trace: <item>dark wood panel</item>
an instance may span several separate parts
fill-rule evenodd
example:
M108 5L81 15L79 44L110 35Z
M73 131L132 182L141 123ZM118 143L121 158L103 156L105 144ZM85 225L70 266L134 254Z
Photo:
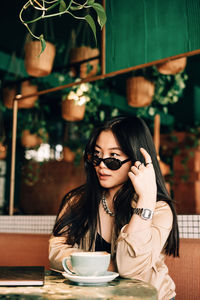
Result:
M63 197L67 192L76 187L84 183L85 177L83 168L83 164L76 166L72 163L68 163L64 161L56 162L58 161L53 161L49 162L45 162L40 167L39 163L35 163L31 171L27 163L24 167L21 186L20 197L20 207L22 211L26 214L53 215L57 214L61 201ZM35 175L39 174L37 179L32 186L30 180L27 185L28 174L32 171Z

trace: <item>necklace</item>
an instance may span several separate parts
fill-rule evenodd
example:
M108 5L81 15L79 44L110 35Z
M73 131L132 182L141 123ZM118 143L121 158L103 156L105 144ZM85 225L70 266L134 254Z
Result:
M110 210L108 207L105 195L105 193L104 193L101 200L102 200L102 204L104 209L106 213L113 217L116 215L112 212Z

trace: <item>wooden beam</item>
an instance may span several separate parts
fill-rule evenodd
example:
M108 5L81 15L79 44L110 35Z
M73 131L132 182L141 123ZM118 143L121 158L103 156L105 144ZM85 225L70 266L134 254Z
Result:
M200 54L200 49L196 50L181 54L163 59L140 65L131 67L125 69L112 72L107 74L103 74L94 76L88 77L79 81L74 82L59 86L41 91L38 92L33 94L29 94L25 96L22 96L15 100L19 101L30 97L43 95L49 93L58 91L63 89L72 87L73 86L80 85L81 83L92 82L99 80L100 80L126 73L143 68L149 67L161 63L174 59L180 58L186 56L187 57L195 55Z

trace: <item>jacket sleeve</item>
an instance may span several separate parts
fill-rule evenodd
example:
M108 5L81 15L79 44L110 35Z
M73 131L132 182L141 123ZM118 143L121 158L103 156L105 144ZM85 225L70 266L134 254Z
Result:
M49 254L50 268L57 270L63 271L62 263L62 259L65 257L69 256L72 252L78 251L82 251L78 248L78 246L76 243L73 247L70 245L66 244L66 237L59 237L51 236L50 240L49 241Z
M119 274L123 277L134 277L138 276L140 277L151 269L158 260L158 258L163 249L168 237L172 227L173 217L171 210L168 204L163 201L157 202L151 226L144 230L131 233L128 234L124 232L125 225L122 229L118 238L117 243L116 260Z

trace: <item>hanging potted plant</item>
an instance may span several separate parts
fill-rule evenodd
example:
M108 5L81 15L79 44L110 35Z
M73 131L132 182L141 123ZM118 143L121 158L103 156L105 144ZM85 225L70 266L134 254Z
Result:
M186 67L187 59L186 57L182 57L182 58L175 59L166 61L167 62L161 63L156 65L157 70L162 74L167 75L173 75L184 71L185 67Z
M4 142L0 140L0 160L4 160L6 158L7 154L7 147L8 146L4 145Z
M141 107L148 106L151 104L153 97L155 89L155 86L153 82L143 76L134 76L129 78L128 77L126 84L126 88L127 100L129 105L135 107Z
M7 154L7 148L5 140L6 142L6 133L4 123L4 114L3 114L5 110L5 108L0 100L0 160L2 160L6 158Z
M90 93L92 86L90 83L82 83L82 84L72 87L72 88L68 94L63 96L62 99L62 118L68 121L79 121L83 119L84 117L85 111L85 107L86 103L90 101Z
M67 162L79 162L82 157L83 151L82 147L80 147L80 143L78 131L77 132L78 127L76 123L77 122L66 122L65 126L65 130L63 144L63 160Z
M95 0L82 2L78 0L76 1L72 0L66 4L65 1L56 0L54 1L34 1L28 0L23 6L19 14L20 21L24 24L33 38L38 40L41 44L41 51L37 52L36 56L37 55L45 50L46 45L45 40L43 34L39 35L34 35L30 27L30 24L49 18L60 16L66 14L68 14L74 18L78 20L85 20L90 27L94 36L96 42L96 24L93 18L92 11L95 11L97 16L97 21L101 28L101 30L106 21L106 16L105 11L102 5L96 2ZM30 21L30 16L34 16L34 12L39 12L37 11L41 12L40 16L34 18Z
M99 56L99 49L97 48L92 48L89 46L81 46L76 48L72 48L70 52L70 63L73 64L77 64L76 68L73 65L70 69L71 73L74 77L78 76L83 79L97 74L99 69L99 58L94 58ZM90 61L81 63L81 61L88 60L91 59Z
M156 67L153 67L152 70L153 71L152 75L154 79L155 85L155 91L153 99L153 102L155 102L161 105L173 104L177 102L182 95L186 85L185 83L188 78L187 74L184 72L178 73L174 75L165 75L161 74L157 71Z
M4 104L7 108L12 109L13 107L13 100L17 93L17 89L16 85L9 87L5 87L3 90L3 98ZM28 80L21 82L20 90L20 94L23 96L37 93L38 89L37 85L32 84L29 80ZM28 109L34 107L35 103L36 100L37 102L38 96L34 96L26 99L21 99L23 100L18 101L18 108L24 108Z
M99 50L93 42L92 46L92 41L93 39L91 35L91 32L87 23L80 22L77 28L76 33L74 29L72 31L71 38L71 42L72 46L69 55L69 60L71 65L72 65L70 69L71 75L74 77L86 78L97 74L99 69L99 54L100 54Z
M42 52L42 47L40 41L31 41L25 44L25 67L28 74L35 77L40 77L49 75L51 73L53 65L56 52L56 48L55 48L54 44L50 43L51 42L46 42L46 47L44 52Z
M173 104L177 102L181 97L186 86L186 81L188 77L185 72L178 73L174 75L166 75L162 74L157 70L156 66L154 66L140 71L136 73L136 76L133 76L127 79L127 94L128 104L132 106L137 107L141 110L141 117L143 116L142 111L145 115L147 113L152 116L155 115L157 109L162 110L166 113L168 104Z
M49 137L46 126L46 121L41 117L37 111L27 111L26 114L25 112L19 122L19 126L18 126L21 133L21 143L23 147L28 148L32 148L37 147L42 144L40 143L44 143L48 142Z
M111 106L106 106L106 110L102 103L102 99L107 97L112 97L112 93L110 91L105 85L105 81L102 80L91 84L90 95L89 93L90 101L86 102L85 114L84 119L80 121L76 122L69 122L66 124L67 128L67 134L65 133L63 144L64 148L66 147L71 150L69 151L74 153L74 164L80 164L81 159L87 142L96 125L103 121L107 118L112 117L118 115L118 109Z

